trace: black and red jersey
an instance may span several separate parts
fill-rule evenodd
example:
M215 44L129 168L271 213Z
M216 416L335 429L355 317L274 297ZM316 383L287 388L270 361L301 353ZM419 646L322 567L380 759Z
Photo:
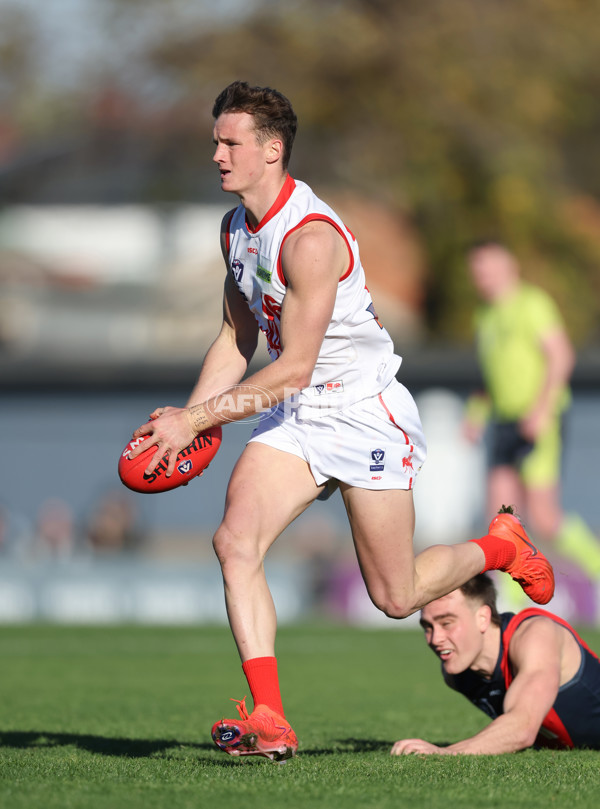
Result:
M503 713L504 698L514 676L508 653L510 641L515 631L522 622L532 617L541 616L547 617L568 629L573 635L581 649L581 665L573 678L561 686L553 706L542 723L535 746L562 748L584 747L600 749L600 660L568 622L549 612L538 608L528 608L516 614L502 613L501 636L499 655L492 677L488 679L469 669L457 675L443 675L447 684L464 695L493 719Z

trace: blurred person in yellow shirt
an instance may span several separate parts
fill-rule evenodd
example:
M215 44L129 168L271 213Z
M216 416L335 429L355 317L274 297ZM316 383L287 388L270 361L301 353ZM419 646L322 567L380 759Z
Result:
M556 303L544 290L522 280L518 260L502 243L489 241L476 244L468 251L467 260L471 277L482 304L476 315L476 343L485 391L471 396L467 402L465 428L467 437L474 442L482 438L486 426L489 431L489 474L487 486L487 510L492 515L501 504L511 504L528 523L538 540L549 542L559 555L575 563L592 579L600 579L600 543L580 516L563 512L560 487L564 418L571 400L569 382L575 363L575 354Z

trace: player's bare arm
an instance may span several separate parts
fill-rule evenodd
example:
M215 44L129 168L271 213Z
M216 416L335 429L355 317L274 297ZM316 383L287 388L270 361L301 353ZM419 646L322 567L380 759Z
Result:
M517 630L510 643L510 659L516 675L507 691L504 703L504 712L476 735L445 747L439 747L421 739L406 739L396 742L391 751L394 755L411 754L434 754L451 755L464 754L477 755L509 753L527 748L534 743L542 723L555 701L562 677L569 679L568 672L563 664L564 630L549 619L541 617L524 622Z
M223 218L221 225L220 243L226 269L223 300L223 318L221 330L206 356L197 382L187 402L188 407L201 403L218 393L238 383L243 377L256 350L258 338L258 324L237 290L229 269L226 241L228 224L233 211L229 211Z
M309 383L334 306L339 278L346 271L349 259L346 244L332 226L323 222L311 222L291 235L282 249L282 267L288 286L281 311L281 336L282 352L278 359L238 384L188 408L159 408L148 423L139 427L134 436L151 435L158 449L148 468L149 473L168 450L169 457L168 477L173 471L178 451L189 444L198 433L213 426L239 420L271 407ZM191 400L197 400L206 384L210 368L218 368L218 360L234 359L238 368L247 365L249 349L256 341L256 322L230 279L226 286L224 323L220 334L210 350Z
M225 282L223 305L223 320L220 332L207 353L197 382L187 402L188 408L206 401L221 392L240 382L246 372L256 349L259 329L257 322L239 293L229 273Z
M192 442L197 435L219 422L209 410L201 403L236 384L242 379L257 345L258 325L236 288L229 274L225 282L223 306L223 323L219 334L207 352L198 380L184 408L170 407L158 407L150 416L150 421L136 430L134 437L149 435L158 448L146 471L149 475L165 453L169 452L169 464L165 475L170 476L174 470L177 453ZM143 450L145 446L140 446L136 452Z
M204 359L199 377L185 408L167 407L156 408L150 415L150 420L135 431L133 437L152 436L148 440L157 445L157 452L150 462L146 471L149 475L165 453L169 452L169 467L165 475L170 476L173 471L178 451L191 443L197 434L209 428L212 423L202 408L193 416L189 408L234 385L241 380L255 351L258 337L258 324L239 294L229 271L224 284L222 326L217 337L210 347ZM230 215L230 211L223 219L221 229L221 245L226 264L225 227ZM148 446L146 442L131 453L133 459Z
M541 617L531 619L520 626L511 640L509 654L515 677L507 691L504 702L504 713L493 721L476 736L450 746L451 752L470 754L497 754L525 749L534 743L542 723L555 701L560 683L561 665L561 638L556 626L550 619Z
M258 324L236 289L230 275L226 282L226 293L224 301L224 317L221 331L206 357L199 379L187 403L186 414L195 435L215 424L215 414L206 403L210 400L219 404L222 410L223 393L227 395L227 401L232 401L233 394L242 395L250 391L247 385L240 384L256 348L258 335ZM234 420L229 412L230 420Z
M242 419L282 401L309 384L324 336L333 311L339 278L346 271L349 258L345 243L332 226L323 222L311 222L290 236L282 249L282 267L287 283L287 291L283 301L281 316L281 354L275 361L246 379L244 383L190 409L193 419L199 418L208 426ZM262 395L247 395L258 391L265 391Z

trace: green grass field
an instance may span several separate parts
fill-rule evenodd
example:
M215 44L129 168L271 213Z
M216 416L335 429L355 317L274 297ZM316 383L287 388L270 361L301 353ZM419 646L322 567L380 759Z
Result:
M531 752L493 757L391 757L388 750L397 738L420 736L442 744L479 730L487 718L441 683L438 665L417 630L361 629L317 625L281 628L278 645L279 665L287 713L301 741L300 756L282 766L263 759L234 760L217 750L210 740L210 727L221 715L236 715L229 697L242 698L247 690L228 628L64 627L38 625L1 627L0 805L8 809L70 807L139 809L222 806L235 807L377 808L521 807L597 807L600 800L599 754L591 751ZM583 632L587 642L600 649L600 632Z

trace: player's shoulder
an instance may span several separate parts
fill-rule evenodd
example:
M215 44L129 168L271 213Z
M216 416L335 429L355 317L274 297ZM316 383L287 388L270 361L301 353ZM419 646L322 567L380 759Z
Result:
M285 257L315 252L330 251L344 244L343 238L328 219L312 218L297 227L287 236L283 246L282 256L285 262Z
M516 616L517 625L512 633L509 642L509 657L512 658L516 655L522 656L537 647L552 645L557 641L562 631L569 631L555 620L550 613L540 611L526 610Z
M556 622L554 618L550 613L534 608L533 607L516 614L513 620L518 625L516 625L514 634L525 631L527 629L543 627L551 627L556 626Z

